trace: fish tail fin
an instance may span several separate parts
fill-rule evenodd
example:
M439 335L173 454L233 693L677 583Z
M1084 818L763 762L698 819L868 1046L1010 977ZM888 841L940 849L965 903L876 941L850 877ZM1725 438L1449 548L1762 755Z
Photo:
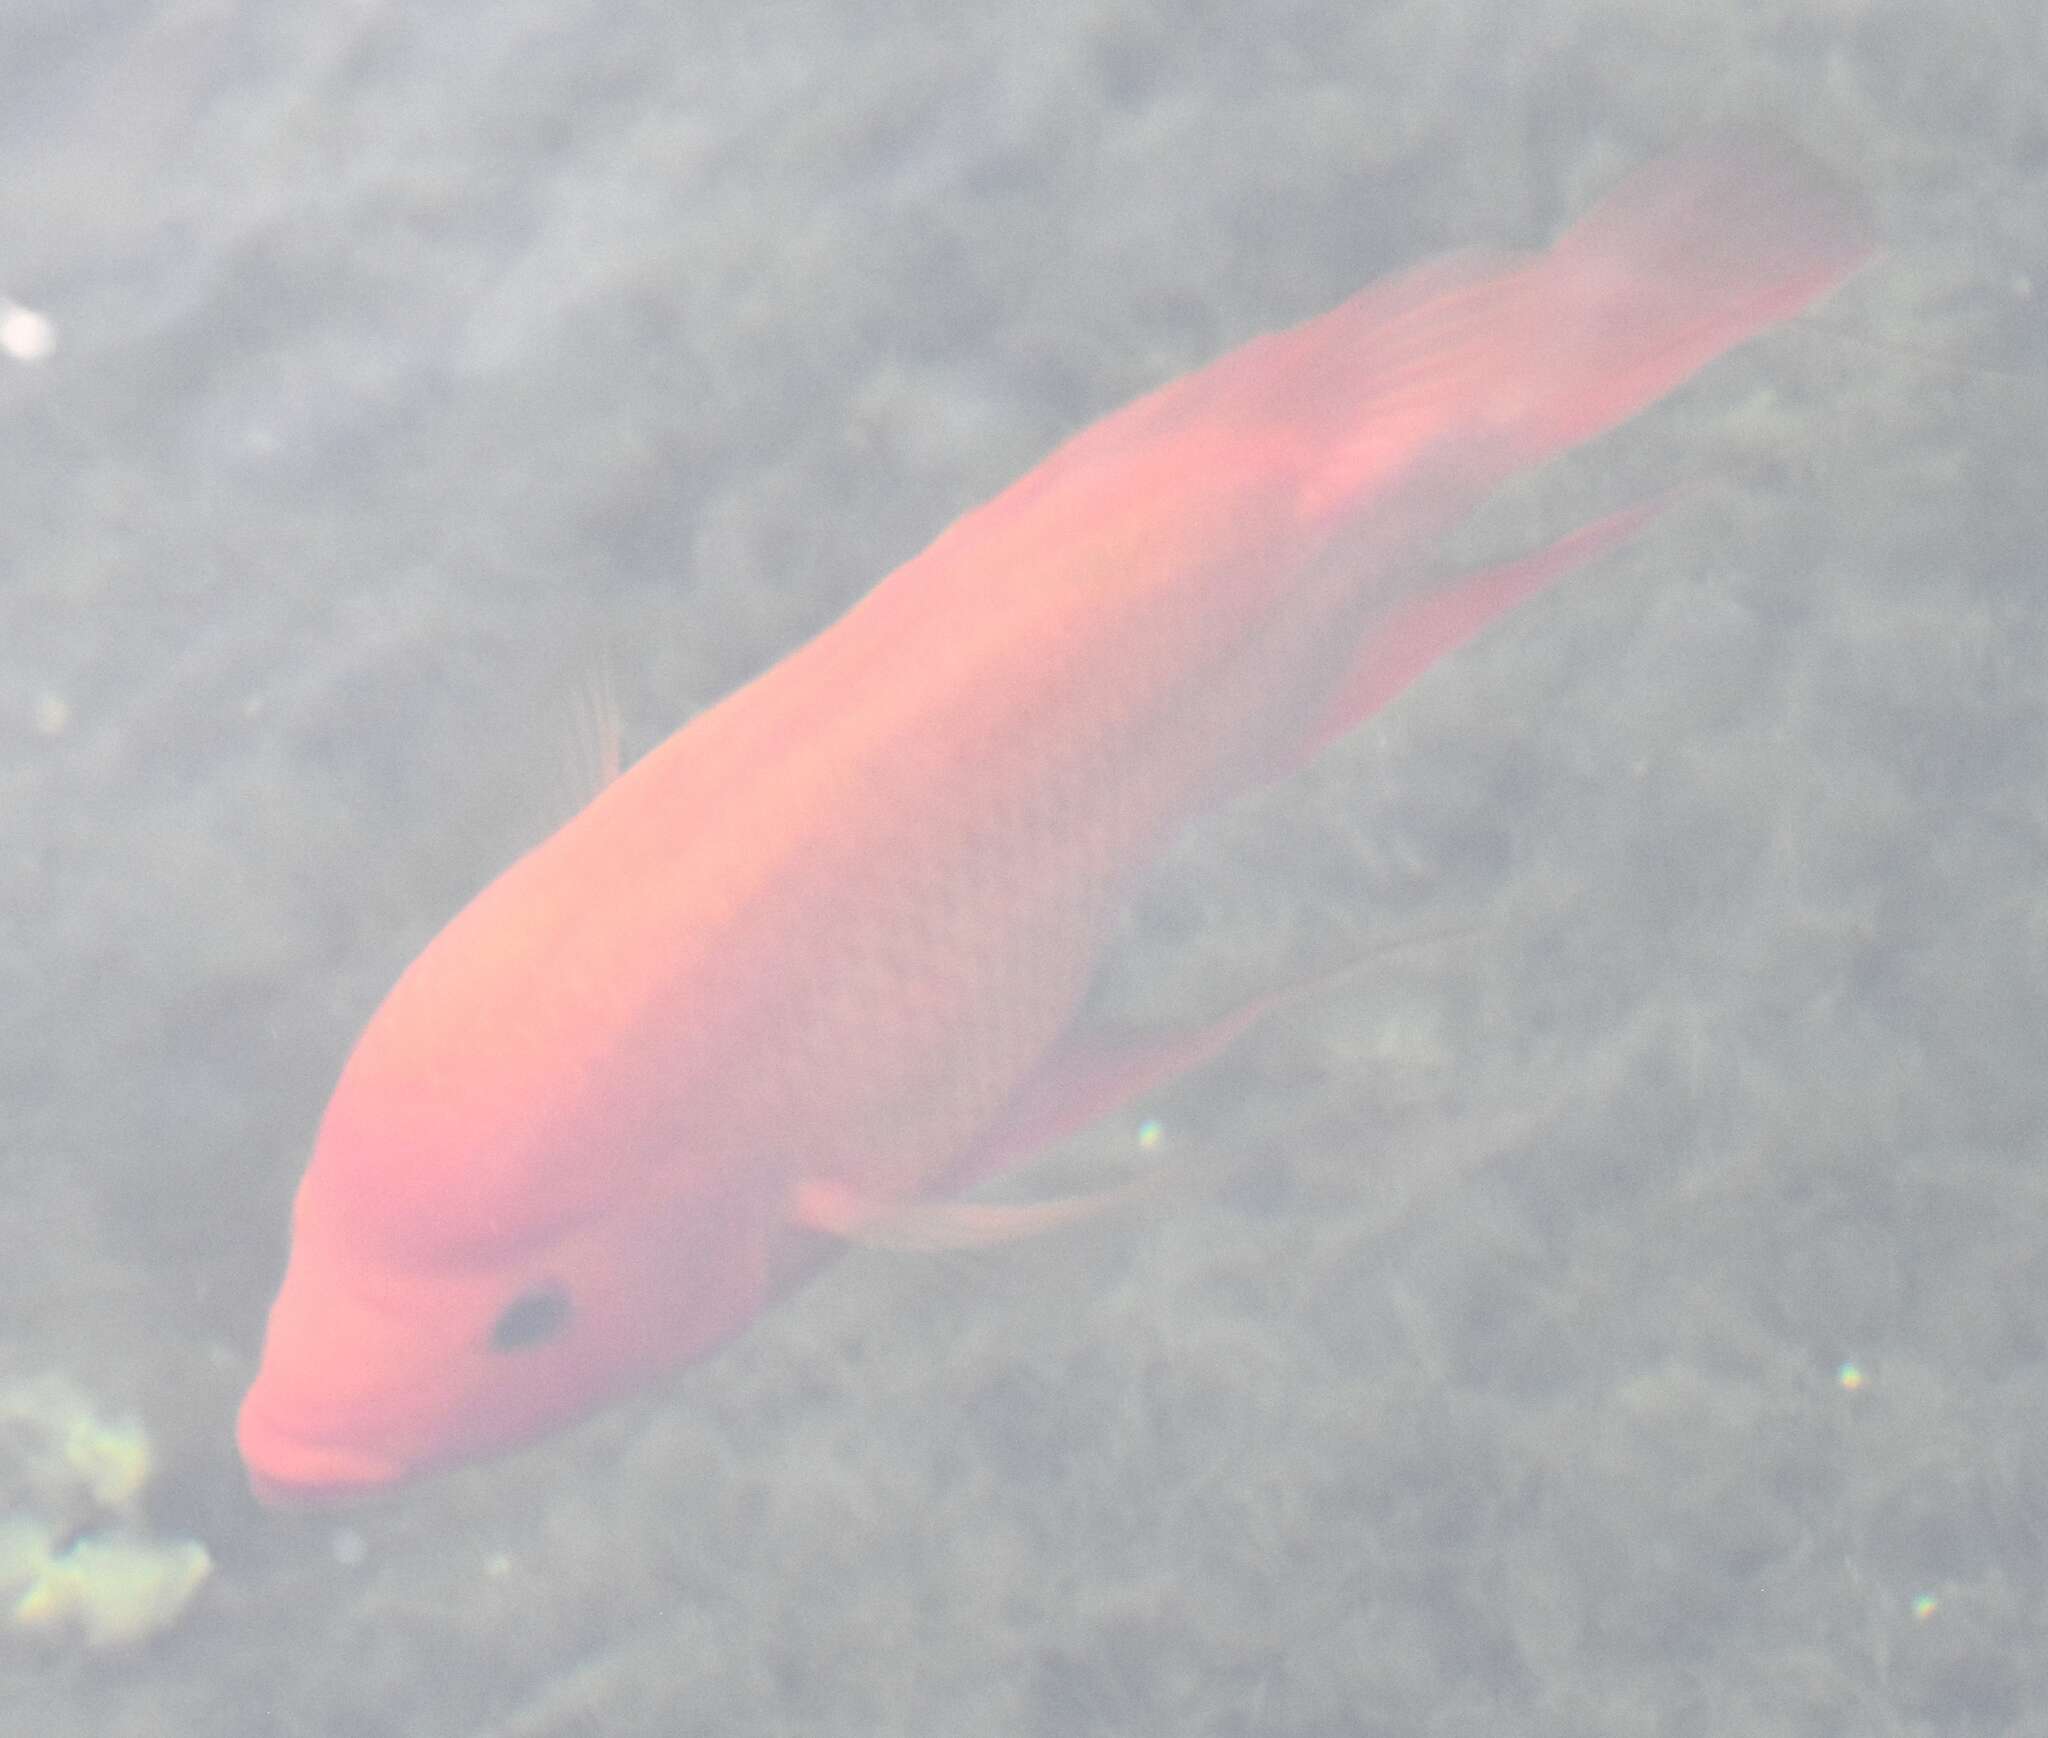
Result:
M1860 267L1875 249L1874 229L1862 198L1816 158L1770 134L1723 131L1637 172L1563 235L1529 276L1526 338L1538 338L1525 438L1537 457L1590 438L1637 413L1718 355L1818 301Z
M1639 170L1539 256L1456 255L1370 287L1330 313L1269 341L1284 360L1282 391L1309 462L1300 483L1303 515L1340 521L1362 499L1385 499L1396 480L1419 481L1415 465L1445 465L1462 485L1450 492L1454 508L1496 480L1614 427L1654 402L1710 360L1814 302L1849 276L1874 250L1873 230L1861 198L1815 158L1773 136L1730 131Z

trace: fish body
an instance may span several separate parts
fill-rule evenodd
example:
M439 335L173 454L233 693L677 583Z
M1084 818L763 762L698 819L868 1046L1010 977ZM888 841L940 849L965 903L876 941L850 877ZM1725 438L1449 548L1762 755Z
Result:
M1431 546L1501 480L1632 415L1721 351L1807 305L1854 269L1871 247L1858 200L1792 147L1724 137L1643 171L1541 255L1454 255L1385 280L1305 325L1254 341L1085 429L1009 490L962 518L823 633L687 724L480 892L407 968L356 1044L326 1111L294 1209L290 1257L237 1438L259 1493L312 1499L374 1488L531 1439L706 1353L738 1332L838 1246L837 1234L976 1182L1106 1095L1075 1017L1130 884L1187 818L1299 762L1580 553L1432 584Z

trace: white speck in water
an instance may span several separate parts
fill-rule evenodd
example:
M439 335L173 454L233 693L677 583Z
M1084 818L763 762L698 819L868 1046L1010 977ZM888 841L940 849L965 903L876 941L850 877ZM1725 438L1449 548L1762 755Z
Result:
M55 325L46 315L0 296L0 351L16 361L26 363L41 362L53 353L56 343Z

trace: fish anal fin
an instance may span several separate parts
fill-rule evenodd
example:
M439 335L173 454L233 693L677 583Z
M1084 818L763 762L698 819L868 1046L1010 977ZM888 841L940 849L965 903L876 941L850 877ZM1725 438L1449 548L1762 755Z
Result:
M1675 489L1614 511L1531 553L1456 577L1402 602L1375 620L1355 662L1286 771L1293 771L1392 701L1434 663L1476 637L1493 620L1540 591L1574 567L1608 551L1634 535L1671 504Z

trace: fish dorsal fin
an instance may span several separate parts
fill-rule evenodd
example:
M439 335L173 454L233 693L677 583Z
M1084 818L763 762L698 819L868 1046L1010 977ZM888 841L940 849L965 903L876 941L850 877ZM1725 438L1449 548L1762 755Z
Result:
M623 731L622 716L609 657L599 656L585 681L578 685L570 705L571 729L568 752L571 791L579 809L617 779L623 767Z
M1020 1240L1071 1225L1134 1199L1146 1185L1135 1182L1096 1192L1026 1203L1000 1203L894 1199L866 1196L846 1184L822 1179L799 1183L791 1198L791 1218L805 1228L869 1247L904 1252L939 1252L987 1247Z

